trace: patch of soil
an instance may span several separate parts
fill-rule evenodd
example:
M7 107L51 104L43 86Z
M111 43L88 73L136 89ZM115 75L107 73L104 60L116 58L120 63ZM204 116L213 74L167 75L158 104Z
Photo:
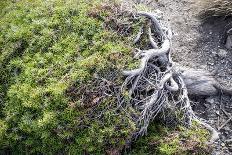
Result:
M228 88L232 87L232 51L227 50L222 43L224 38L224 29L227 24L232 21L231 19L217 18L210 19L206 21L203 21L198 17L200 12L205 8L204 3L199 0L160 0L159 2L153 1L146 4L155 9L158 9L164 13L164 17L167 19L174 34L172 41L173 47L173 60L184 66L199 69L204 69L214 73L217 80L223 85L227 86ZM232 154L232 120L229 121L232 115L232 97L224 96L215 96L205 100L206 99L198 100L195 106L195 111L217 129L220 129L221 136L219 141L216 145L216 148L213 154Z

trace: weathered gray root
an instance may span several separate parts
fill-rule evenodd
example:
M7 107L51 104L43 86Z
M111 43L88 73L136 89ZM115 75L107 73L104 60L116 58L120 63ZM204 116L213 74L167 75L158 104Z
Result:
M206 122L206 121L202 119L197 116L196 115L192 109L189 98L188 97L188 90L185 84L185 81L184 80L181 76L179 77L180 83L182 83L183 96L182 97L184 101L185 99L186 103L186 104L184 108L186 108L187 114L190 115L190 119L193 121L195 121L203 126L208 130L211 132L211 137L209 141L208 140L208 144L212 144L217 140L219 139L219 134L212 126L207 123ZM192 122L190 121L189 121L190 123Z
M135 57L141 60L140 67L136 69L128 71L124 71L123 74L127 77L123 85L121 90L127 89L129 84L129 94L131 99L129 103L134 107L140 111L140 115L137 119L137 125L139 128L139 132L134 136L142 135L146 133L150 120L154 119L161 110L164 109L169 102L175 102L176 108L180 107L180 110L184 113L186 122L189 126L193 120L197 122L202 125L212 133L212 137L210 138L210 144L219 138L218 133L216 130L204 121L196 116L192 110L188 96L188 90L191 94L202 95L209 94L214 94L217 90L215 79L205 72L195 71L179 68L172 62L171 55L171 30L166 28L162 28L159 23L154 14L145 12L139 12L138 15L146 17L151 20L153 25L148 29L149 41L153 48L148 50L139 50ZM156 28L152 31L155 31L159 36L159 40L161 37L161 43L160 47L155 42L152 36L151 28ZM173 100L169 101L169 94L175 93L177 101ZM140 32L135 40L136 43L140 37ZM157 64L157 60L161 60L161 65ZM163 69L164 65L167 68ZM166 59L163 62L162 59Z
M229 89L221 85L220 84L214 77L212 74L204 70L197 70L181 67L180 67L176 69L181 71L181 75L186 85L188 92L190 95L201 96L215 96L219 94L219 93L223 93L227 95L231 95L232 97L232 89Z

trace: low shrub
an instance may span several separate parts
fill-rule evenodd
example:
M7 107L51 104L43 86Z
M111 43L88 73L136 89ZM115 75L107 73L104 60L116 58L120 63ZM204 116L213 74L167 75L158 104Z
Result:
M115 11L118 7L116 2L107 3L97 0L86 1L82 0L22 0L14 2L5 1L4 6L1 11L0 24L0 98L1 105L0 118L0 147L4 150L10 149L16 153L37 153L52 154L60 152L80 154L92 152L102 154L106 149L117 148L119 151L125 145L135 129L135 124L126 116L125 112L116 112L117 105L114 98L108 97L103 99L94 106L90 104L96 101L99 96L90 95L91 100L85 103L81 99L81 97L76 95L72 96L71 88L75 86L76 90L80 90L95 79L94 75L104 72L113 73L125 67L130 65L131 58L131 46L127 41L127 36L122 36L118 35L116 30L120 29L113 18L117 15ZM118 76L118 82L120 82L120 76ZM90 85L86 89L94 87Z

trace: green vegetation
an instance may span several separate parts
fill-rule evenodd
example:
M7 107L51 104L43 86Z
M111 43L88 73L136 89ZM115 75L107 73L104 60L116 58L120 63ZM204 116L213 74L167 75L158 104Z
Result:
M4 0L0 1L0 10L1 12L4 8L12 3L12 1L8 0Z
M104 27L105 23L110 17L114 13L111 7L100 1L60 0L21 0L15 3L10 3L1 10L0 31L0 84L0 100L1 104L0 121L0 145L2 150L10 148L16 153L47 153L66 152L80 154L84 152L88 152L101 153L109 148L115 147L119 149L123 146L130 137L135 128L135 124L122 113L115 114L115 99L107 98L96 108L80 108L86 106L79 100L74 100L66 93L69 88L74 85L78 89L87 83L93 81L93 74L114 70L119 70L126 66L130 60L131 46L121 37L115 32ZM96 111L101 111L110 105L111 109L105 110L100 119L105 121L103 122L93 118L98 116Z
M13 154L100 154L121 151L130 141L136 129L135 122L130 119L130 112L137 113L129 108L124 111L118 110L115 96L107 96L103 98L96 79L96 74L107 79L108 74L113 75L113 85L118 87L122 82L120 71L125 68L134 68L138 63L131 58L132 52L131 38L138 29L140 24L138 20L126 34L119 33L123 26L117 18L121 18L118 4L112 1L108 2L101 0L11 0L0 1L1 14L0 19L0 140L0 153L4 154L8 150ZM179 130L172 130L158 124L151 124L149 131L149 135L141 138L133 144L131 154L150 154L155 152L161 154L176 154L192 151L197 147L205 151L206 131L195 127L191 130L179 127ZM124 14L122 21L124 23L131 19Z
M168 155L185 155L194 154L203 155L210 154L210 150L212 150L206 145L207 139L208 137L209 139L209 134L207 130L203 129L199 125L195 124L190 129L183 127L180 126L176 128L167 128L163 126L158 123L154 123L152 124L151 124L148 130L149 135L139 138L132 146L132 150L130 154L133 155L147 154Z

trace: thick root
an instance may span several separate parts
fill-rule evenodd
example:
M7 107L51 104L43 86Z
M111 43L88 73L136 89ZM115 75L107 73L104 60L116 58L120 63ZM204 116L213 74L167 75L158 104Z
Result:
M121 89L123 95L125 91L129 91L129 97L131 101L127 102L140 112L139 117L135 118L139 129L135 136L135 137L146 134L149 123L163 110L167 109L168 105L174 105L172 110L177 110L182 112L184 117L181 122L190 126L194 120L195 121L202 125L212 133L211 143L218 139L218 132L212 127L204 121L203 121L195 115L190 104L190 101L188 97L188 91L192 94L203 95L207 92L213 94L217 91L215 80L207 73L203 73L199 71L194 71L186 70L182 68L178 68L176 64L172 62L171 55L171 42L172 34L171 30L161 26L161 25L154 14L145 12L139 12L138 15L143 16L151 20L152 25L148 29L149 44L152 45L152 49L144 50L138 50L138 52L135 56L135 58L140 59L140 68L128 71L124 71L123 74L127 77ZM156 36L160 38L155 40L162 41L159 44L154 41L152 33L156 33ZM142 29L141 29L134 42L137 43L141 37Z
M178 66L178 67L175 68L181 73L181 76L183 79L187 88L188 92L190 95L199 96L213 96L217 95L222 92L223 93L227 95L232 95L232 89L225 88L224 86L220 85L218 81L214 78L212 74L204 70L196 70L188 68L186 68Z

